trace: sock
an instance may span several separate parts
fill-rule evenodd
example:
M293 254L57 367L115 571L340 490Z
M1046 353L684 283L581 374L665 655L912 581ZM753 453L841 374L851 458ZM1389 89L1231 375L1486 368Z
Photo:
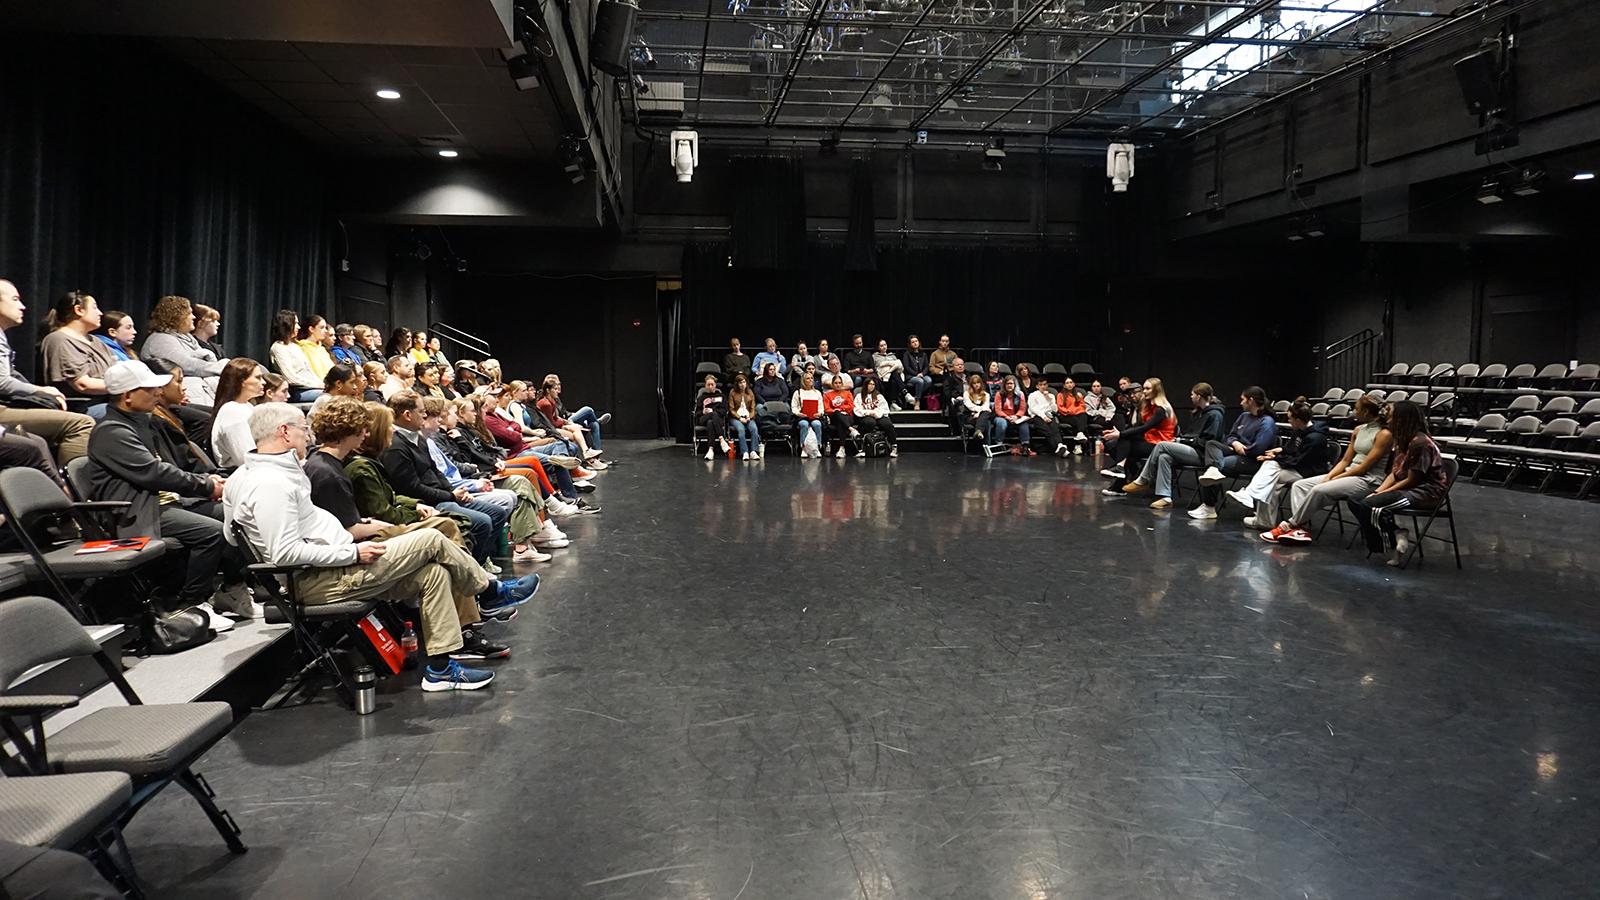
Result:
M427 668L437 672L442 672L448 667L449 661L448 654L440 654L427 656Z

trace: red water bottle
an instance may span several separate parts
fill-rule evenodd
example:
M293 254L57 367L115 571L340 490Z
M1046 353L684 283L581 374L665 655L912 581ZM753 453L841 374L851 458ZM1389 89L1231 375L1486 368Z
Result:
M400 639L400 645L405 657L405 668L410 669L416 664L415 658L420 645L412 621L405 621L405 627Z

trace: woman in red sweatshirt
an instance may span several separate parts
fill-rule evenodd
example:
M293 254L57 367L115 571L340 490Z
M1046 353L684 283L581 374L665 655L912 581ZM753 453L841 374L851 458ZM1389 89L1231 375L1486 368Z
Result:
M826 419L832 430L834 442L834 455L839 458L844 456L846 441L857 436L858 432L852 423L854 408L854 397L843 378L839 377L833 381L823 399L823 411Z
M1072 443L1073 453L1081 455L1085 446L1090 442L1085 432L1088 425L1087 408L1082 394L1078 389L1073 379L1067 378L1062 389L1056 396L1057 418L1061 425L1063 437Z

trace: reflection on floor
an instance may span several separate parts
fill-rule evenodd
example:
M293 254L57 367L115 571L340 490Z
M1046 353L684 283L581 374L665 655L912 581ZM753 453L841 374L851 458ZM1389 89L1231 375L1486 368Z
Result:
M575 547L560 553L535 604L500 633L517 646L490 692L425 696L413 686L382 696L378 714L360 719L329 702L253 715L199 766L244 828L250 854L230 859L188 798L170 790L138 817L127 838L154 897L1109 898L1590 897L1600 869L1600 763L1599 505L1488 488L1459 489L1466 569L1456 571L1441 548L1421 570L1392 571L1332 537L1309 549L1269 547L1240 527L1237 510L1212 523L1101 497L1093 461L912 455L896 460L703 462L680 447L636 443L601 481L602 515L565 523Z

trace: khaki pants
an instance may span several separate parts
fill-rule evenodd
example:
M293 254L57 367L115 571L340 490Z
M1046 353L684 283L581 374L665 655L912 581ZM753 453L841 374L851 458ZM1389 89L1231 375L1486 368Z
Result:
M391 525L379 531L374 539L386 542L401 535L424 529L432 529L440 532L465 551L467 546L458 525L454 520L442 515L437 515L426 520L404 525ZM480 622L481 618L475 594L456 591L455 596L457 616L461 626L467 626Z
M511 475L502 479L497 487L516 493L518 499L510 515L509 522L511 535L514 542L525 543L539 530L542 524L541 514L544 507L544 502L538 491L526 477L519 475Z
M390 599L416 599L421 615L423 637L428 655L446 654L463 646L456 594L477 595L491 580L471 556L436 527L421 527L385 540L386 553L372 564L314 569L299 576L298 584L301 600L308 605L377 598Z
M55 452L58 464L64 466L72 460L87 455L87 442L95 421L87 415L56 410L44 409L0 407L0 424L9 428L23 427L28 433L41 437L51 445Z

